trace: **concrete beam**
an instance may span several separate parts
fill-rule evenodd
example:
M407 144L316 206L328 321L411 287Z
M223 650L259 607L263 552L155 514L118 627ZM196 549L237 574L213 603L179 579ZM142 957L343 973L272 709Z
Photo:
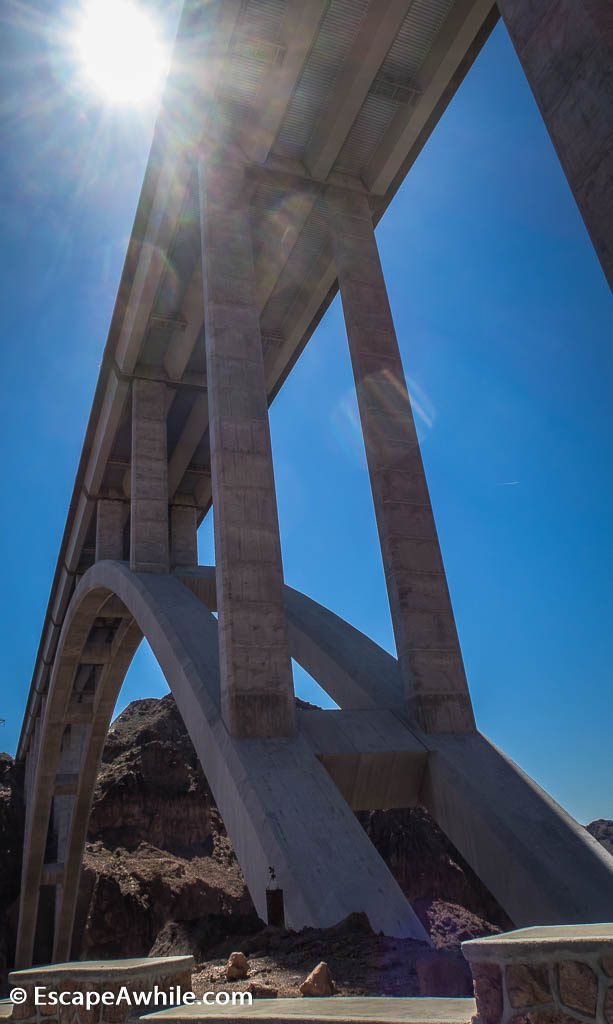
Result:
M59 772L56 776L56 781L54 791L54 796L73 796L77 792L79 781L79 775L75 772Z
M112 647L110 643L94 642L88 642L83 649L80 658L81 665L99 665L108 664L111 659Z
M414 0L377 0L371 3L359 33L335 82L326 107L320 114L316 130L309 143L305 155L305 163L313 177L324 180L333 167L354 122L366 98L373 81L404 20Z
M463 732L475 729L471 703L416 431L367 198L329 189L327 202L339 284L354 376L398 656L404 678L406 698L414 722L427 732Z
M181 433L175 445L169 460L168 471L168 488L170 500L174 497L179 488L196 450L200 444L208 426L209 416L208 393L201 393L195 397Z
M180 332L175 331L164 356L163 365L170 379L180 381L183 377L193 350L202 328L204 316L202 288L202 268L199 257L186 292L182 306L182 313L186 321L184 329Z
M98 499L96 509L96 548L95 557L96 561L103 559L113 559L122 560L124 556L124 530L128 515L128 507L125 502L105 499Z
M418 803L428 754L423 743L406 728L392 711L380 709L364 710L308 710L298 711L299 729L352 809L363 810L413 807Z
M316 38L321 21L328 5L328 0L287 0L286 7L280 30L280 40L285 44L285 53L282 62L268 70L264 86L258 93L257 113L242 126L241 142L245 152L250 159L261 163L266 159L274 143L298 80Z
M131 516L130 521L130 567L137 572L167 572L169 567L168 474L167 448L166 397L166 384L140 379L134 379L132 387Z
M112 619L123 618L129 615L128 611L118 597L111 595L100 609L98 613L99 617Z
M62 883L64 875L64 863L48 863L43 865L41 877L41 886L54 886Z
M93 702L81 701L72 697L69 702L66 714L66 723L75 725L79 724L87 725L92 723L94 715L94 706Z
M610 0L542 0L537 4L532 0L499 0L498 6L543 118L609 284L613 289L613 23Z
M400 108L391 123L382 142L362 176L368 189L378 195L384 195L403 165L422 132L426 127L438 104L469 50L495 6L491 0L456 0L417 76L414 86L418 94L415 104Z
M243 170L221 150L210 152L200 168L206 347L212 473L223 716L231 734L244 737L292 735L294 728L294 695L283 600L283 574L259 317L256 305L252 246Z
M613 921L613 860L599 843L516 765L484 737L475 733L464 736L422 737L429 753L421 800L452 842L517 926Z
M258 309L262 311L273 292L283 270L287 264L296 243L312 212L318 195L314 190L296 189L287 188L285 192L284 199L271 215L264 228L265 233L256 269L256 298Z
M171 568L198 565L198 545L197 541L198 509L193 504L172 504L170 510L170 542L171 546L170 555Z

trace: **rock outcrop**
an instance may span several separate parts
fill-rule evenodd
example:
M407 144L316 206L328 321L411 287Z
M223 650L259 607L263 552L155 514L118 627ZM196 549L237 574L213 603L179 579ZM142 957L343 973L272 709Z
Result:
M597 819L586 826L587 829L594 838L598 840L611 855L613 855L613 821L605 819Z
M19 893L24 820L23 792L21 774L16 767L13 759L8 754L0 753L0 992L2 991L8 969L12 966L17 924L17 904Z
M482 883L425 809L419 807L411 809L364 812L359 812L357 817L431 934L434 932L441 945L455 945L481 928L486 932L488 922L504 930L514 926L489 891ZM443 919L448 917L447 926Z
M202 954L228 935L249 933L261 926L209 788L172 696L134 702L113 723L105 747L92 807L77 919L81 957L91 959L124 956L160 955L197 950Z

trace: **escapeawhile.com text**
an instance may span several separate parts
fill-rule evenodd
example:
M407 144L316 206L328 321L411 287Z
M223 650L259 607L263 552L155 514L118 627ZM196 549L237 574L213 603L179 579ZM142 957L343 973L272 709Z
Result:
M34 1002L36 1006L82 1006L89 1010L96 1006L110 1006L145 1007L149 1006L160 1007L183 1005L216 1005L249 1006L253 1003L251 992L231 991L208 991L198 997L194 992L178 986L162 991L156 984L151 990L141 991L132 991L126 986L122 986L116 991L58 991L49 989L45 986L34 986ZM10 997L14 1004L23 1004L28 997L25 989L17 988L11 991Z

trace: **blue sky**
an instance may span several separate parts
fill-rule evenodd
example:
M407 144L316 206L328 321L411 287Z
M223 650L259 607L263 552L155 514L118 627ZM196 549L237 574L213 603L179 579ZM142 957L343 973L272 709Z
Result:
M377 231L394 314L419 426L423 453L479 727L580 820L613 816L611 526L613 432L610 413L613 302L561 169L504 30L498 26ZM0 401L3 483L0 529L4 575L0 675L2 682L0 748L14 751L81 445L147 155L152 115L110 109L75 90L61 59L49 59L48 31L63 9L41 0L39 11L4 4L0 35L0 279L2 283ZM329 606L392 651L393 641L340 305L335 302L271 409L271 418L286 580ZM141 649L122 692L120 704L167 689L148 649ZM212 559L209 523L201 528L201 561ZM318 699L308 677L297 673L298 693Z

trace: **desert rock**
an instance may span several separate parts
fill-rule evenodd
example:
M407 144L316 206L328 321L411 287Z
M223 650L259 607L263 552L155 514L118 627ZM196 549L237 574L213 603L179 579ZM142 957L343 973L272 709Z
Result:
M247 958L243 952L235 951L230 954L225 972L227 980L231 981L243 979L247 977L249 972L249 963Z
M326 962L322 961L312 970L300 987L301 994L306 997L322 997L334 995L335 987L330 971Z

